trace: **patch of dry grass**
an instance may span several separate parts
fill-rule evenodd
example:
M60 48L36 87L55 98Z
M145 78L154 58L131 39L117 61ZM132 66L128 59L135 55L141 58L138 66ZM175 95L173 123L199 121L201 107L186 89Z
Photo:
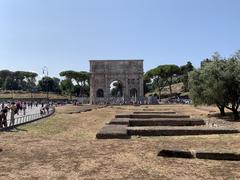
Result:
M239 139L240 135L185 136L177 137L134 137L129 140L96 140L95 135L102 126L113 118L116 113L136 111L136 110L147 109L175 110L181 113L189 114L195 117L203 117L207 119L207 115L215 108L201 108L197 109L188 105L161 105L157 106L143 106L139 107L129 106L115 106L102 109L95 109L92 111L78 114L67 114L71 111L79 111L83 106L76 107L70 106L58 107L56 114L47 119L23 126L12 132L0 132L0 147L4 150L0 154L0 179L240 179L240 171L239 162L221 161L213 161L193 159L168 159L156 156L162 148L192 149L209 150L228 150L239 151L240 147ZM233 126L239 126L238 122Z
M1 91L0 94L0 99L29 99L35 98L36 99L42 99L47 98L47 94L45 93L29 93L22 91L24 92L18 91L20 92L13 92L9 91L5 92L5 93ZM68 96L52 93L49 93L49 99L54 99L52 100L57 99L55 100L60 99L70 99L70 97Z

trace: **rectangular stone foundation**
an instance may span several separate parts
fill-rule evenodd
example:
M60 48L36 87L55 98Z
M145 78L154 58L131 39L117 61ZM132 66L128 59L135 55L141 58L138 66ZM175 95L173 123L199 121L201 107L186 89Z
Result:
M108 125L104 126L97 134L96 137L98 139L129 139L130 137L127 133L127 125Z
M116 118L126 118L139 119L143 119L158 118L190 118L190 116L188 115L176 115L172 114L174 115L166 114L119 114L114 117Z
M112 119L109 123L109 124L122 125L127 125L128 127L129 123L129 120L131 119L127 118L114 118L116 119Z
M134 135L139 136L181 136L200 135L223 134L228 134L239 133L239 130L233 129L212 127L212 128L205 126L205 121L201 119L193 119L186 115L172 114L150 113L136 113L131 114L120 114L116 115L116 118L112 120L109 124L103 127L97 135L96 134L97 139L127 139Z
M130 119L129 122L129 126L197 126L204 125L206 124L204 120L198 119L180 118L158 118L154 119Z
M136 126L196 126L205 125L205 121L201 119L177 118L159 118L143 119L139 119L121 118L116 118L112 120L111 120L109 124L113 124L117 125L117 124L121 125Z
M159 127L154 126L152 127L128 127L127 130L128 135L133 136L131 135L146 136L178 136L197 135L201 135L220 134L226 134L239 133L239 131L234 129L228 129L216 128L198 127L173 127L157 126Z
M212 160L219 160L236 161L240 161L240 153L228 152L204 152L181 150L172 150L164 149L159 152L158 156L173 158L185 158L190 159L195 158L199 159Z
M197 152L196 154L196 158L201 159L216 160L221 160L236 161L240 161L240 154L238 153L233 153L225 152L227 153L221 152L218 153L214 152L216 153L210 152Z
M176 114L176 112L170 111L146 111L142 112L133 112L133 114Z
M163 149L165 150L161 150L158 155L159 156L173 158L183 158L190 159L194 158L194 156L191 151L174 150L167 150Z

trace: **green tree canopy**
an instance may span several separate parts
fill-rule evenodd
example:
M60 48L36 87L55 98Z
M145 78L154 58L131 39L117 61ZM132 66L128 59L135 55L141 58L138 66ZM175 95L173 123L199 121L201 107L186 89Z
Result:
M152 69L145 73L144 78L144 80L148 82L153 81L157 82L157 84L159 92L159 97L161 94L161 92L163 88L167 85L169 85L170 93L171 96L172 94L172 90L171 86L172 86L173 77L179 75L180 73L180 68L176 65L161 65L157 67L153 69Z
M212 61L207 63L199 69L194 71L190 73L189 83L190 95L195 105L199 105L203 104L210 105L216 104L219 109L222 115L224 115L224 108L230 109L233 112L235 119L239 119L238 110L239 106L240 88L240 60L237 54L227 59L223 59L218 55L214 54Z
M66 92L70 97L71 100L72 98L72 94L74 91L74 86L71 80L69 79L64 79L66 80L62 80L60 84L61 90L62 92Z
M85 71L75 72L77 71L68 70L70 71L66 71L60 72L60 76L64 77L72 82L72 84L76 84L73 89L75 89L75 93L78 95L82 96L85 95L89 95L89 87L90 73L89 73Z
M7 70L3 70L1 71L0 72L0 85L1 89L8 90L30 90L34 87L36 86L36 78L38 75L37 73L24 71L18 71L14 72Z
M40 80L39 80L38 84L39 90L46 92L59 92L60 90L60 79L59 79L55 77L51 78L51 77L44 76L46 77L44 77Z
M189 72L190 72L194 70L194 68L191 62L189 60L186 65L180 66L180 72L181 72L180 74L182 75L181 80L182 83L183 81L185 91L188 91L188 86Z

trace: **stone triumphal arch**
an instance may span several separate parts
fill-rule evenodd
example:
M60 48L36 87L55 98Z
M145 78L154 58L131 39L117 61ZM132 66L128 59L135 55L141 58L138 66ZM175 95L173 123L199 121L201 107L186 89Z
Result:
M144 75L143 66L143 60L90 60L90 71L91 75L90 82L90 100L93 105L102 101L107 101L112 98L111 89L111 82L119 82L121 85L121 92L117 93L117 98L121 98L126 100L134 97L135 99L144 97L143 86L143 73Z

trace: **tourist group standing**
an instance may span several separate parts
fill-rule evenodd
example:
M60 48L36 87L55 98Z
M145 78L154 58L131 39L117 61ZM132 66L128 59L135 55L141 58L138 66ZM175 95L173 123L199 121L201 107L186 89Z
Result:
M50 107L48 103L47 104L41 103L41 104L36 101L37 102L27 102L17 101L15 102L6 102L1 104L0 107L0 128L4 128L8 126L7 120L8 118L6 117L9 117L9 126L14 126L15 124L15 115L21 115L26 116L27 112L27 109L31 109L34 107L39 107L39 105L41 105L40 112L41 115L48 114L49 114L49 107Z
M16 114L17 114L19 110L18 108L20 108L17 103L16 105L15 102L10 103L12 104L8 103L5 107L5 105L3 102L1 106L0 117L0 128L7 127L7 116L9 111L10 115L10 122L9 126L10 126L14 125L15 115Z

